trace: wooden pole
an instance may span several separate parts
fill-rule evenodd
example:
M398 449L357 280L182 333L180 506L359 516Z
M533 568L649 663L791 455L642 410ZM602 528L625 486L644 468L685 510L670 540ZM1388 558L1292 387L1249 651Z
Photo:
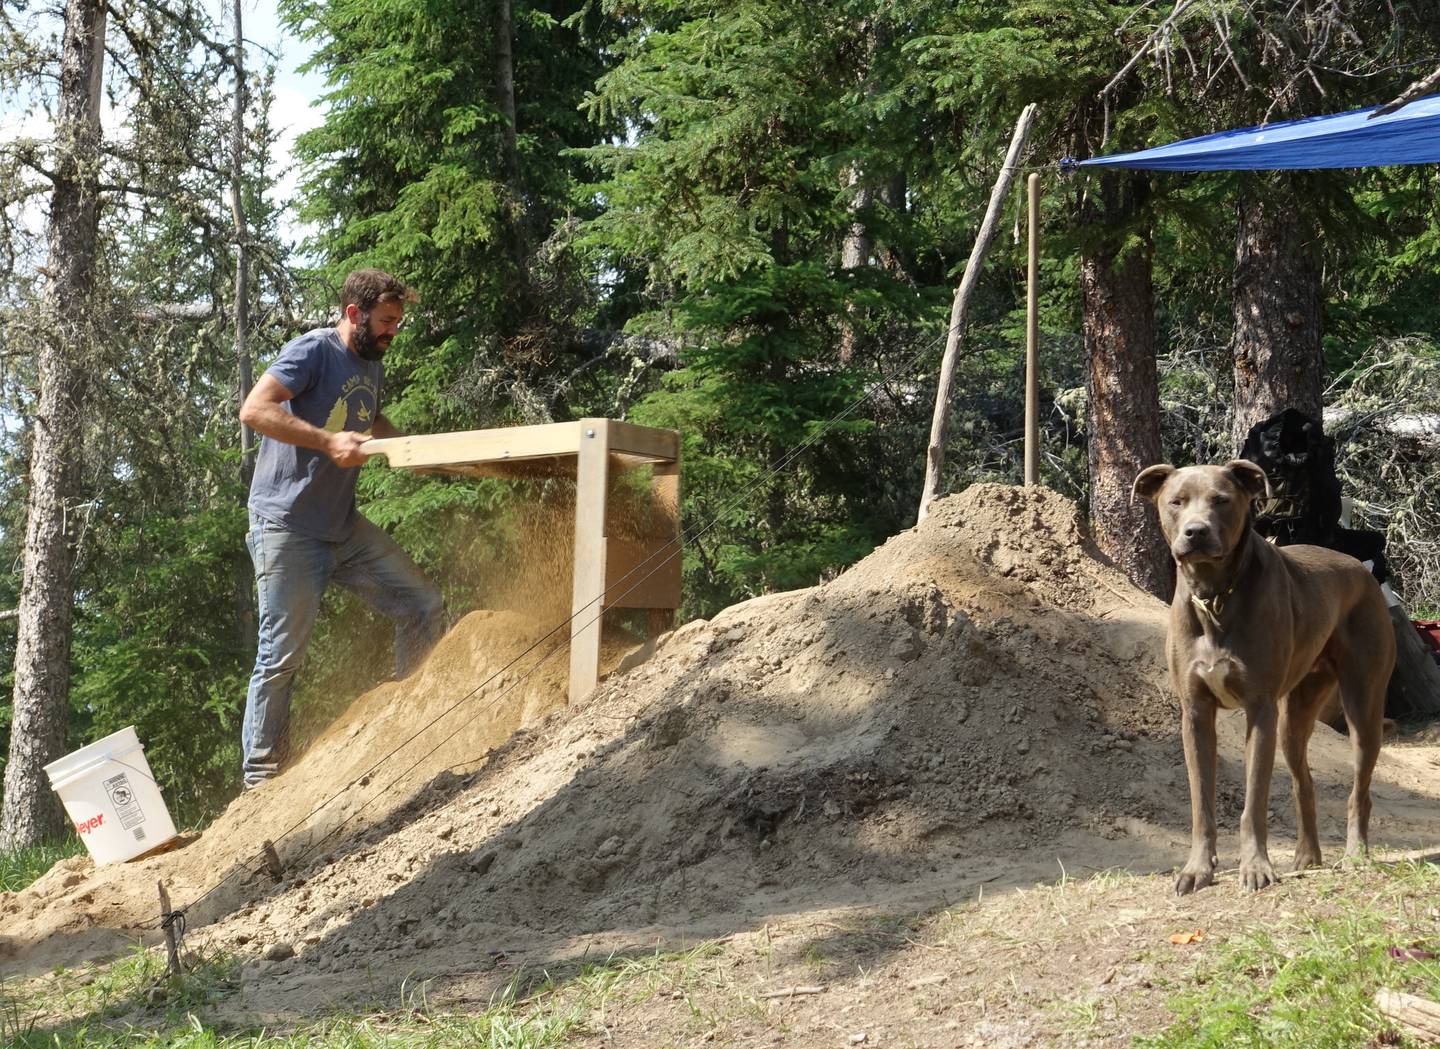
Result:
M1028 238L1025 409L1024 482L1026 486L1038 485L1039 434L1038 377L1038 257L1040 176L1033 172L1028 179Z
M262 847L262 860L264 868L276 884L284 879L283 865L272 841L264 840Z
M927 455L927 470L917 518L923 521L938 490L944 455L944 447L948 434L950 404L953 393L955 365L962 336L966 310L979 276L982 260L994 238L1006 197L1014 180L1019 161L1028 137L1036 106L1032 103L1026 106L1020 115L1006 156L990 198L989 204L960 283L953 298L945 349L938 386Z
M581 419L581 434L577 458L577 481L575 521L570 663L568 701L574 705L595 689L599 672L607 554L606 519L611 433L610 420L601 418Z
M179 953L174 921L172 917L170 900L166 888L162 882L157 882L159 899L167 952L167 963L166 976L179 975L180 971Z

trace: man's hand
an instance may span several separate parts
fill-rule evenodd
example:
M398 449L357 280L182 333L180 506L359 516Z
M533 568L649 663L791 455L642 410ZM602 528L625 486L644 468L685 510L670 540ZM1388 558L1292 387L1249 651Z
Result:
M329 434L323 452L337 465L343 467L354 467L362 465L368 458L367 454L361 450L361 446L369 439L369 435L351 431L342 431Z
M257 382L241 408L240 418L243 423L267 437L325 453L336 465L343 467L359 467L370 457L359 449L371 435L350 431L328 432L295 416L282 405L294 395L268 372Z

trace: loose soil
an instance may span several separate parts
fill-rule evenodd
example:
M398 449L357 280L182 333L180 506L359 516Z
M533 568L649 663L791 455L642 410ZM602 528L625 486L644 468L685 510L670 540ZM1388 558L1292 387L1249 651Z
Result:
M926 1022L928 1005L837 1020L834 1003L781 1002L797 1044L840 1044L857 1030L934 1045L970 1045L982 1022L1002 1025L974 1044L1050 1044L1057 1028L1023 1011L1022 983L1087 979L1113 991L1147 978L1124 968L1135 929L1204 921L1214 909L1302 907L1307 880L1295 878L1255 898L1240 897L1232 871L1215 888L1177 903L1169 894L1169 872L1184 854L1189 819L1183 763L1163 666L1164 608L1112 568L1084 534L1074 504L1045 490L981 485L936 504L930 516L828 584L758 598L672 632L649 661L614 674L581 706L565 708L563 652L527 673L546 644L504 669L538 637L535 623L507 613L473 613L454 628L419 675L369 692L279 779L239 798L207 831L170 853L96 870L84 857L63 862L23 893L0 897L0 966L12 976L154 940L156 879L188 910L191 949L225 950L249 959L227 1015L284 1024L333 1006L396 1000L400 987L423 983L433 1004L485 1001L521 967L559 972L585 959L728 938L770 961L775 942L827 943L815 929L862 930L889 923L885 961L908 1003L945 1000L949 1026ZM1434 743L1387 746L1377 772L1372 840L1395 850L1420 850L1438 840ZM1102 871L1130 871L1121 896L1093 909L1115 950L1075 954L1023 888ZM1310 746L1327 857L1340 847L1349 779L1349 741L1321 726ZM953 928L912 949L900 916L942 912L983 895L1015 921L1002 950ZM1233 829L1241 806L1243 719L1221 715L1221 828ZM1272 858L1283 863L1295 837L1288 777L1281 771L1272 790ZM625 1044L672 1044L663 1006L649 1004ZM831 976L849 981L848 1007L860 1010L876 978L838 964ZM285 870L278 884L259 868L263 840L275 840ZM923 959L941 940L956 946L941 981ZM606 652L612 668L626 652L618 633ZM794 973L804 960L793 952L778 971Z

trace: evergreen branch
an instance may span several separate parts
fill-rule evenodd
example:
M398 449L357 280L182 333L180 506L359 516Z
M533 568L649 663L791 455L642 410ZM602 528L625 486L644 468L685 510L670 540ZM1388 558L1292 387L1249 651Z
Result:
M217 57L222 64L233 67L233 45L229 42L223 42L212 38L200 28L195 19L178 15L165 3L145 4L146 13L158 15L174 27L195 38ZM114 22L122 28L135 48L136 38L128 31L130 23L125 11L115 4L107 3L106 8ZM152 49L143 47L137 49L137 53L145 53Z
M19 164L43 176L52 183L58 180L58 173L45 166L40 159L40 143L32 139L18 139L8 147L0 146L0 155L9 155Z
M103 147L105 153L114 159L128 163L138 168L153 167L169 168L176 171L199 171L219 177L229 175L227 170L215 164L210 163L195 156L190 143L181 144L181 153L178 157L156 158L148 150L132 151L122 143L108 142Z
M1224 53L1225 59L1235 71L1243 88L1247 91L1251 90L1251 85L1242 68L1231 44L1232 29L1230 24L1228 11L1222 9L1217 13L1212 11L1212 15ZM1217 75L1224 68L1225 60L1217 68Z

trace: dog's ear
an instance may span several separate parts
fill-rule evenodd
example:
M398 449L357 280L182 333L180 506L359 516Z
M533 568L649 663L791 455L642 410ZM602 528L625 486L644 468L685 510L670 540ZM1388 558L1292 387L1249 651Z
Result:
M1267 475L1263 469L1253 462L1243 459L1235 459L1225 464L1224 468L1232 477L1243 491L1253 499L1270 497L1271 491Z
M1138 474L1132 487L1131 504L1137 496L1152 502L1170 476L1175 473L1175 467L1168 464L1157 464L1146 468Z

